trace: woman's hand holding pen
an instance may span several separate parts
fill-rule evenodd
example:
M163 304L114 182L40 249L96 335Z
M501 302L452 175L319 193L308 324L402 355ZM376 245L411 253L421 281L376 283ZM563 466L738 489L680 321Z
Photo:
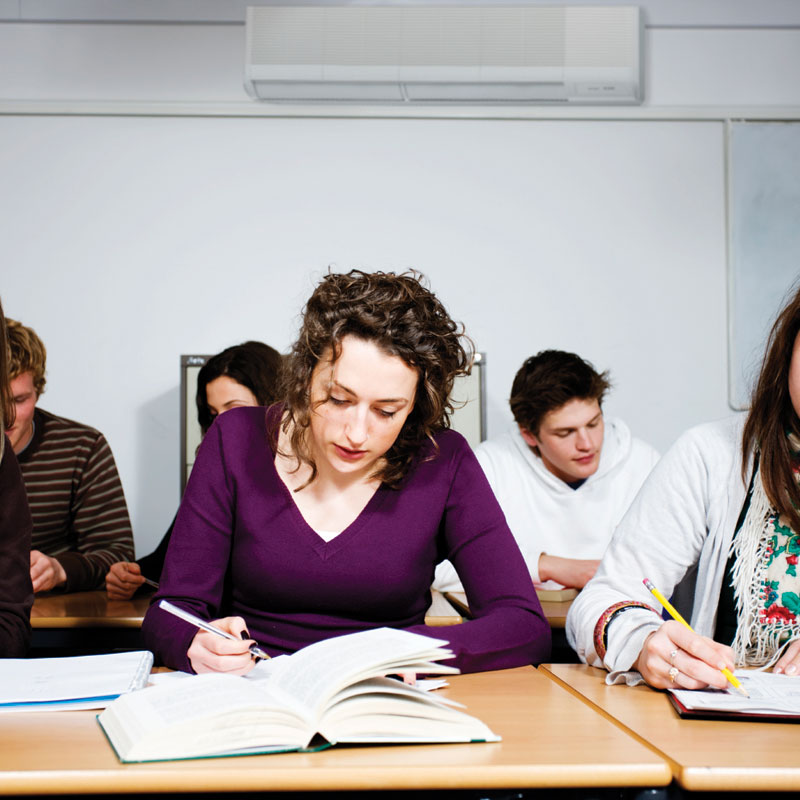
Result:
M731 648L699 635L675 620L665 622L654 632L647 637L634 667L648 684L656 688L674 688L699 689L710 686L724 690L729 684L721 668L734 669L734 662Z
M243 618L237 616L224 618L212 621L213 625L225 632L233 635L234 639L227 639L199 629L186 653L195 673L218 672L243 675L250 671L256 662L248 648L255 643L250 637Z

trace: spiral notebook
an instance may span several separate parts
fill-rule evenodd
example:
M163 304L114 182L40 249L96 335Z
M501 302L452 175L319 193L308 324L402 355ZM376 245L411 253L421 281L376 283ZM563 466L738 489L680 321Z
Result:
M103 708L120 695L142 688L146 685L153 663L153 655L148 651L132 651L88 656L30 659L0 659L0 712L70 710Z

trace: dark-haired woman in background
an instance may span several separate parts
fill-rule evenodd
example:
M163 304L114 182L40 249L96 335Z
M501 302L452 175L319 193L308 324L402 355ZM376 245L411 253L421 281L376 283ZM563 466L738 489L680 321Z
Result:
M249 341L240 345L232 346L209 358L198 373L196 395L197 414L202 436L206 434L216 417L232 408L244 406L267 406L276 401L282 356L272 347L257 341ZM112 565L106 576L106 587L110 599L128 599L148 581L158 584L175 522L175 518L154 552L134 562L118 562Z
M242 406L269 406L277 400L282 357L274 348L259 341L249 341L239 345L230 347L209 359L198 372L197 381L196 399L198 422L204 436L218 415L232 408Z
M306 304L300 334L288 358L282 404L268 409L237 409L222 417L203 440L180 508L158 595L216 624L236 637L233 641L199 631L152 604L142 625L145 644L168 666L186 671L244 673L253 666L248 649L252 636L271 654L290 653L321 639L381 626L441 635L424 625L436 563L449 557L461 577L474 619L446 630L456 666L466 672L531 664L548 658L551 636L521 555L481 469L464 438L449 428L450 394L455 378L468 370L471 362L457 324L415 274L351 272L324 277Z
M6 428L13 425L15 408L10 389L8 366L8 349L5 319L0 305L0 658L25 657L29 646L31 634L30 611L33 601L33 590L30 575L30 561L32 522L20 469L12 448L5 435Z
M720 668L774 665L773 671L797 675L800 668L800 578L797 573L800 539L800 289L780 312L772 330L748 415L696 427L682 436L655 468L619 526L597 572L573 604L567 617L567 637L584 661L610 670L609 680L644 681L655 687L726 687ZM664 622L642 580L648 577L667 597L694 565L698 568L690 631L675 620Z

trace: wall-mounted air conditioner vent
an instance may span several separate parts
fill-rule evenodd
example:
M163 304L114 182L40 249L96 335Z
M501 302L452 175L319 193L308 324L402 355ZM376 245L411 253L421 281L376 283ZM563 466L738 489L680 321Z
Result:
M598 103L630 104L641 102L641 25L638 7L488 6L300 6L290 5L248 7L245 85L251 97L276 102L422 103Z

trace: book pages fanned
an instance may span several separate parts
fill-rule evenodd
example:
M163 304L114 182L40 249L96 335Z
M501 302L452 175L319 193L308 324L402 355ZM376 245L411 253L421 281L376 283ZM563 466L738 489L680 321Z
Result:
M453 701L389 676L407 672L452 674L459 670L436 662L453 656L444 641L396 629L381 628L324 640L297 652L258 664L253 678L221 674L202 674L159 684L114 700L97 719L120 760L130 762L212 757L316 749L321 738L324 745L496 741L500 740L483 722L461 711Z

